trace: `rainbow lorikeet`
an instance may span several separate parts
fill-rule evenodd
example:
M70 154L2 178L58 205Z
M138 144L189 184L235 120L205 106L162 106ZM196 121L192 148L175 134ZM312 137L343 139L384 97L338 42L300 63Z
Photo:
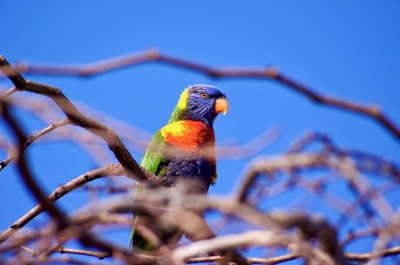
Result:
M163 127L154 135L142 160L142 166L154 174L163 178L166 186L174 186L179 179L193 180L198 186L199 192L207 193L210 185L215 183L217 178L215 155L215 137L213 127L213 122L219 113L226 113L228 109L228 104L225 94L219 89L213 86L197 84L184 89L176 106L174 109L167 125ZM130 242L130 247L136 247L145 250L152 250L158 247L153 245L145 240L139 233L135 232L135 228L140 221L144 222L145 216L135 216ZM176 231L163 231L163 229L153 229L153 231L162 243L167 243L173 236ZM153 222L153 220L148 220L147 223Z

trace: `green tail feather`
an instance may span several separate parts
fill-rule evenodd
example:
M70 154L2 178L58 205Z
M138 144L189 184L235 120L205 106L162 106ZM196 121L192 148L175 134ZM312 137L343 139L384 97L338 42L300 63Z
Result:
M139 219L139 216L136 216L134 219L130 236L129 248L132 252L134 248L138 248L146 251L150 251L154 249L154 247L138 233L135 233L135 227Z

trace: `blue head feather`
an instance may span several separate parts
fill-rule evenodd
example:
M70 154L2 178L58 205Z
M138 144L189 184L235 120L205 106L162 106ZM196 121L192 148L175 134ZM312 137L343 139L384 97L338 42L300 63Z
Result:
M170 118L169 123L170 123L182 120L188 120L201 121L210 126L212 126L214 120L218 114L215 110L215 105L217 100L222 98L226 98L224 92L214 86L199 84L194 85L190 86L183 91L177 105L174 110Z
M215 111L215 103L217 99L222 98L226 98L225 93L219 89L213 86L200 84L196 84L188 87L189 96L187 104L187 109L184 113L182 119L201 121L208 125L212 126L215 119L218 114Z

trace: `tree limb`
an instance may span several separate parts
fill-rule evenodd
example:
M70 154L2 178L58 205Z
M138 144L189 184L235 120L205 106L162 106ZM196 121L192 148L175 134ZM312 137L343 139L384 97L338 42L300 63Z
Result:
M15 67L22 72L28 74L63 75L87 77L122 68L134 65L151 62L158 62L201 73L213 78L259 78L275 81L295 91L308 98L315 103L332 107L353 113L362 115L375 121L388 131L398 140L400 140L400 129L377 105L364 105L357 103L324 95L315 91L308 87L279 72L275 67L263 68L244 68L240 67L230 68L226 68L209 66L172 56L164 55L154 48L146 51L124 55L88 64L63 66L57 65L37 65L24 62L16 65ZM5 66L5 74L15 72ZM18 77L14 77L15 81L23 81Z
M160 178L157 177L141 167L133 158L115 131L99 122L88 117L81 113L65 96L60 89L38 83L25 80L18 72L15 68L11 66L3 56L0 56L0 70L2 70L4 74L8 76L18 90L22 91L26 91L43 95L52 99L65 114L73 125L77 125L102 138L107 143L109 148L124 168L128 176L135 180L154 185L160 185Z
M65 184L60 186L55 190L48 196L48 200L54 203L56 201L65 195L74 190L86 184L91 181L107 176L112 176L123 175L125 172L120 164L114 164L87 172L81 175L69 182ZM33 208L27 213L16 221L6 230L0 234L0 244L6 240L16 232L23 227L28 223L34 218L45 210L45 209L41 203Z
M38 132L28 138L27 139L23 146L24 149L28 147L32 142L47 134L60 127L69 124L69 122L68 118L64 118L63 120L57 122L50 125ZM0 162L0 171L2 171L14 158L14 156L12 154L6 158L5 160Z

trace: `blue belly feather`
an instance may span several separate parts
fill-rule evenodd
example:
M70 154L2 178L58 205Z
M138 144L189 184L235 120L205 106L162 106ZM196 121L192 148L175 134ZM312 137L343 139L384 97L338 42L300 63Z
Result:
M208 161L203 158L197 159L180 158L176 158L166 163L166 173L164 177L165 184L168 186L173 186L177 180L181 179L185 179L197 182L199 185L200 191L207 192L212 181L212 177L215 173L215 165Z

